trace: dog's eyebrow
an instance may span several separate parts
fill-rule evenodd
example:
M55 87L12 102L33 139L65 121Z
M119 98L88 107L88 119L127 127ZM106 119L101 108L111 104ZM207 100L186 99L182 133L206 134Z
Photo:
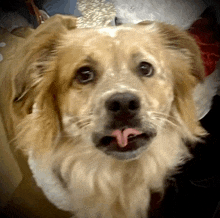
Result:
M133 60L137 60L137 61L142 58L143 58L144 55L140 52L134 52L136 53L132 53L131 58Z
M96 65L99 63L95 60L94 59L91 55L89 55L85 57L87 58L84 59L85 62L90 64L92 65Z
M132 58L135 59L140 57L141 56L143 55L139 52L136 52L132 54Z

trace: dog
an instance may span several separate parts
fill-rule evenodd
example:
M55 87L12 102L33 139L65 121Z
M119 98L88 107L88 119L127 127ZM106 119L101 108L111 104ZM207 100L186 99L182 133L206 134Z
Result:
M6 129L10 139L17 148L21 149L28 158L28 164L38 185L43 191L46 197L58 208L72 213L77 217L103 217L108 218L127 217L147 217L152 192L164 192L166 179L178 170L181 165L191 157L190 150L187 144L194 144L207 134L200 124L196 115L192 93L196 84L204 80L204 69L199 48L193 38L186 32L168 24L151 21L142 22L136 25L128 24L115 27L94 28L80 29L76 27L76 18L69 16L55 15L46 21L36 29L21 37L17 47L11 53L7 61L1 63L1 110Z

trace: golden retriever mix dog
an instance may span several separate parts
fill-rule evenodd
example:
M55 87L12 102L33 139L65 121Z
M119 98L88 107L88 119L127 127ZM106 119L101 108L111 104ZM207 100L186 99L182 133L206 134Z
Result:
M130 218L139 217L147 217L151 192L163 192L165 179L169 176L191 156L185 142L197 142L205 133L196 117L192 93L196 84L203 80L204 71L199 49L193 39L186 32L168 24L156 22L143 22L137 25L129 25L114 27L80 29L76 27L76 18L58 15L51 18L35 30L25 36L6 62L2 61L1 72L1 108L7 131L12 133L10 138L15 140L17 147L23 150L28 158L28 163L38 185L43 191L46 196L56 207L73 213L77 217Z

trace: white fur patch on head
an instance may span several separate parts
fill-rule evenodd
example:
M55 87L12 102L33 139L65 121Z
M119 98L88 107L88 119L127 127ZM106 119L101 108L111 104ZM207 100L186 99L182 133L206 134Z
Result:
M132 28L127 26L123 26L121 27L114 27L100 28L99 27L98 32L102 34L107 35L113 38L117 36L117 35L120 31L121 30L125 30L127 29L128 30Z
M104 34L108 35L112 37L116 37L117 33L118 33L118 29L116 28L102 28L104 29L99 29L98 32Z

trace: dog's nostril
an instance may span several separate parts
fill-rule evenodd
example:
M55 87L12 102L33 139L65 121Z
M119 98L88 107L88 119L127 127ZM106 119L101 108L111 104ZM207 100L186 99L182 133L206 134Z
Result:
M106 101L106 107L107 111L112 112L110 113L118 118L127 118L133 116L135 116L138 112L140 108L140 103L139 99L136 95L129 93L117 93L113 95Z
M113 101L113 103L112 101L110 105L109 103L108 110L109 110L113 112L116 112L120 110L120 106L121 107L119 102L117 101Z
M130 110L135 110L139 109L140 105L138 100L132 100L131 102L130 100L129 107Z

